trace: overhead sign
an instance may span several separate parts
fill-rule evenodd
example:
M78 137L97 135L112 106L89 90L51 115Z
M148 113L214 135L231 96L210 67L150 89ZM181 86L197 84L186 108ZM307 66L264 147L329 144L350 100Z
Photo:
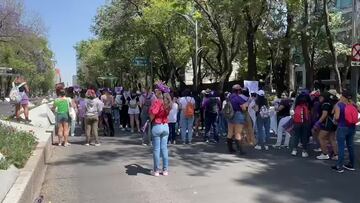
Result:
M354 44L352 48L352 55L351 66L360 66L360 44Z
M133 65L137 67L144 67L148 66L149 62L147 58L143 57L135 57L135 59L133 61Z

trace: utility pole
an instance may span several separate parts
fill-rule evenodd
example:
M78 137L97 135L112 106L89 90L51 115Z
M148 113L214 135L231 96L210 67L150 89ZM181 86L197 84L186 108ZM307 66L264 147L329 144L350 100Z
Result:
M352 45L359 43L359 32L356 30L358 29L359 17L358 11L359 12L358 6L360 6L358 0L353 0L353 7L352 26ZM351 80L350 84L354 102L357 102L358 85L359 75L359 66L351 66Z

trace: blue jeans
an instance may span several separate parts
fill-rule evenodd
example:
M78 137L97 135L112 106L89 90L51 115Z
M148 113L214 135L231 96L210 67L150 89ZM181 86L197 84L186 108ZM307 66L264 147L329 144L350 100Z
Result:
M167 145L169 133L169 129L168 124L157 124L152 127L152 132L153 156L154 166L153 170L155 171L159 171L160 169L160 154L161 154L163 161L163 171L168 170L168 150Z
M355 167L354 162L355 162L354 147L354 143L355 127L338 127L336 134L338 147L338 157L337 166L341 168L344 164L345 144L346 141L346 146L348 150L349 154L349 158L351 166Z
M227 134L228 131L227 126L228 126L227 124L227 120L225 118L223 113L221 113L219 114L218 125L218 129L219 133L223 134Z
M181 112L180 117L180 121L181 137L183 142L190 142L192 141L193 127L194 121L194 117L190 118L186 118L183 112Z
M119 107L115 107L114 109L113 107L113 112L115 123L120 123L120 111Z
M210 137L209 133L210 135L211 126L213 129L213 133L214 139L215 141L219 141L219 136L217 132L217 118L218 118L217 114L206 112L205 115L205 140L208 140Z
M258 145L263 146L264 146L267 140L269 139L270 135L270 118L261 118L261 117L259 114L256 119L257 135L257 141Z

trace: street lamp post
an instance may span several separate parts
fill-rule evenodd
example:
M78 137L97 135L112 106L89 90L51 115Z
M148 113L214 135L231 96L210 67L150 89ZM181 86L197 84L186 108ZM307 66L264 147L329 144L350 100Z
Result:
M199 48L199 42L198 25L198 21L196 19L194 20L190 17L187 15L182 14L180 13L176 13L179 15L183 17L191 24L195 27L195 67L193 68L194 74L193 72L194 82L194 87L198 87L199 81L198 81L199 63L198 53L200 49ZM201 68L201 65L200 66Z

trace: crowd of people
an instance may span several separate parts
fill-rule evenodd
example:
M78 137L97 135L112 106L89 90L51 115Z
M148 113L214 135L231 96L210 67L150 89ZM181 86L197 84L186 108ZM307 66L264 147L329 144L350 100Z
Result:
M123 131L142 134L142 145L152 145L154 164L153 174L158 177L161 173L168 176L168 145L175 144L184 144L191 145L193 141L193 135L202 138L205 143L221 143L221 137L225 138L229 153L237 153L245 156L245 145L252 146L257 150L269 150L270 146L276 149L287 148L291 150L291 155L296 156L299 151L304 158L309 156L309 149L320 153L316 158L321 160L330 159L336 160L336 165L331 168L338 172L344 172L344 169L354 170L354 138L356 125L358 121L358 109L352 101L352 96L348 91L344 90L341 95L334 90L320 92L303 90L289 93L283 92L280 97L270 101L264 90L252 92L238 84L233 86L231 92L226 92L221 95L215 91L208 89L196 94L187 89L180 94L172 92L163 82L157 82L153 91L146 89L139 91L128 91L121 87L96 89L66 88L60 86L56 88L58 98L53 102L58 125L59 145L69 146L68 136L75 133L75 123L80 124L82 133L86 135L85 145L101 146L98 132L99 126L103 131L104 136L115 136L115 129L119 128ZM277 135L277 142L271 146L271 134ZM349 162L345 163L345 145L349 154ZM277 130L270 130L271 123L276 122ZM160 169L160 156L163 160L163 167ZM270 118L276 117L275 121Z

